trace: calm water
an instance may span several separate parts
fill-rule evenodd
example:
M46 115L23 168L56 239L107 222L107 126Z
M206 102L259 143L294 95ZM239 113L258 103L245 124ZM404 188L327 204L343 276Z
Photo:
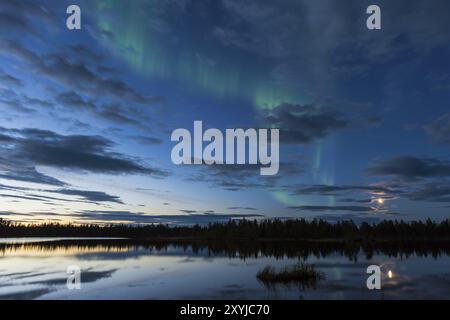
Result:
M391 247L386 245L380 248L345 247L341 244L242 244L221 246L216 244L202 245L158 244L118 239L99 240L95 239L28 239L10 239L6 241L0 240L0 299L435 299L450 299L450 246ZM303 288L295 285L287 286L279 285L267 286L256 279L257 272L265 266L270 265L280 268L295 264L301 260L314 264L316 268L326 274L326 279L317 284L315 288ZM392 278L383 275L382 291L369 291L366 287L366 268L373 264L382 265L385 273L391 270L393 274ZM81 278L82 290L68 290L66 285L67 277L67 266L78 265L82 271Z

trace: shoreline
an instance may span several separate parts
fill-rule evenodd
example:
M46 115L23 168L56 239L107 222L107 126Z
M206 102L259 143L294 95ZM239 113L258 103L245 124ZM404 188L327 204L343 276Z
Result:
M18 242L38 242L42 239L42 242L49 241L120 241L165 242L205 242L218 243L222 242L243 243L262 243L266 242L275 243L333 243L356 244L384 243L401 242L422 242L429 243L433 242L446 243L446 242L450 243L450 238L384 238L356 239L330 238L273 238L226 238L222 239L212 238L190 237L149 237L145 238L129 237L104 237L100 236L96 237L84 237L80 236L76 237L68 236L41 236L37 237L32 235L19 237L5 237L0 235L0 244L9 243L15 240Z

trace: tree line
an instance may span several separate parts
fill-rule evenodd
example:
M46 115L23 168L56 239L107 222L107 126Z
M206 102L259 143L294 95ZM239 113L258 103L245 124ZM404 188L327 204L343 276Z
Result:
M271 219L259 221L246 219L238 220L231 220L226 223L211 223L207 225L179 226L172 226L160 224L144 225L114 224L67 224L55 223L33 224L18 223L0 218L0 237L113 237L141 239L169 238L190 239L202 239L221 240L226 239L241 240L256 240L260 239L275 240L312 240L327 239L360 240L432 239L443 240L450 240L450 218L437 223L431 220L421 221L385 220L378 223L370 224L366 222L358 224L351 220L331 223L321 219L310 220L302 219L283 220Z

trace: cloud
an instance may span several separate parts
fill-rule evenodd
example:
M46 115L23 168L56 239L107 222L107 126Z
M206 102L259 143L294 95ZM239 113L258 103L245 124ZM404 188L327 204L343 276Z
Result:
M13 91L9 89L0 88L0 103L4 105L10 109L14 110L14 111L23 113L30 114L35 112L35 110L26 106L21 97Z
M237 191L256 188L261 188L265 189L275 187L277 183L282 177L289 176L296 176L303 173L302 165L291 162L282 162L280 165L278 174L274 176L261 176L260 173L261 164L245 164L239 165L235 164L217 165L205 165L197 169L201 169L190 176L185 180L192 181L204 181L213 186L217 186L229 191Z
M53 25L58 23L58 19L53 15L49 7L47 7L42 3L36 1L22 0L16 0L14 1L5 1L0 3L0 10L4 13L8 14L15 17L16 21L15 23L9 25L9 27L14 29L15 26L18 26L20 30L18 31L22 31L25 29L30 33L34 34L33 29L32 31L33 26L30 22L35 22L40 24Z
M34 61L34 65L40 73L40 74L59 82L65 83L67 85L71 86L75 83L79 88L87 90L95 90L92 92L103 93L108 93L118 98L127 97L141 103L147 103L150 101L141 95L121 81L110 78L102 78L89 69L84 65L80 63L72 63L63 57L55 55L45 57L46 64L40 60L38 61ZM94 86L94 88L87 87L89 86Z
M198 211L194 210L188 210L182 209L184 210L179 210L182 212L188 214L196 213Z
M11 75L4 72L0 69L0 85L2 84L6 84L7 87L21 87L23 86L23 82L19 79Z
M427 158L418 158L411 156L401 156L390 159L381 161L371 165L367 170L367 174L375 176L394 176L406 180L421 178L442 177L446 177L450 176L450 162Z
M377 203L378 198L386 201L399 199L401 198L413 201L444 202L450 202L450 183L443 178L450 176L450 163L434 159L420 159L412 157L398 157L392 159L379 162L371 166L367 171L370 175L395 176L395 180L381 183L377 185L291 185L282 187L293 195L322 196L341 196L339 202L349 203L366 204ZM331 207L313 206L291 207L291 209L307 209L328 210L327 208L339 210L344 210L350 208L346 206ZM367 194L373 197L360 197ZM383 214L388 214L384 210ZM383 210L388 208L382 207Z
M446 113L431 123L425 126L425 130L427 134L431 136L432 138L438 142L445 143L450 143L450 113Z
M109 150L115 145L112 141L100 136L74 135L61 135L51 131L35 129L10 129L0 128L0 133L3 132L1 139L9 141L9 145L2 147L3 158L0 158L6 165L18 159L28 167L33 166L41 165L65 169L71 169L80 170L98 173L119 174L143 174L155 177L164 177L168 175L166 171L142 165L135 160L127 157L122 154Z
M15 31L23 33L24 32L30 32L30 29L29 29L25 20L17 15L3 12L0 11L0 28L3 30Z
M105 56L97 52L93 52L90 48L82 44L75 44L71 45L64 45L62 54L69 56L71 60L79 62L88 63L92 63L103 68L102 63L105 59Z
M307 144L325 137L334 131L348 127L349 123L340 113L330 109L325 109L307 105L303 106L284 103L271 110L270 113L263 118L263 124L273 128L280 128L280 143Z
M131 136L130 138L142 144L147 145L153 145L162 144L162 140L158 138L154 137L146 136Z
M450 183L446 182L443 183L439 182L432 183L427 183L412 191L405 195L411 200L416 201L444 202L450 202Z
M13 110L17 112L25 113L28 114L37 112L33 107L52 108L53 104L52 102L29 96L25 94L19 94L12 90L3 88L0 87L0 103Z
M118 103L113 103L98 105L93 101L84 99L82 96L74 91L67 91L62 93L61 93L56 97L56 101L62 106L70 108L75 108L84 111L91 112L94 116L99 117L105 120L119 124L132 125L145 130L147 127L144 123L128 115L131 114L140 115L135 109L125 107ZM140 114L141 118L145 118L145 116ZM144 142L149 142L148 140Z
M83 109L95 109L96 107L92 102L88 102L84 100L81 96L74 91L68 91L66 92L61 93L56 97L56 101L61 104L66 106L78 108Z
M53 177L43 174L39 172L33 167L25 167L10 165L5 165L6 160L2 160L0 157L0 178L11 180L26 182L36 183L57 186L64 186L65 182L59 180Z
M312 205L307 205L303 206L291 206L287 208L292 209L300 211L347 211L364 212L368 212L377 211L376 209L372 207L358 206L332 206Z
M356 203L362 204L377 203L379 199L386 201L387 200L394 200L398 198L397 196L396 196L376 195L376 198L345 198L339 199L339 202Z
M126 111L124 107L118 104L111 104L107 105L103 105L103 107L102 108L97 110L97 115L101 116L103 118L116 123L123 124L133 125L138 127L140 126L144 128L145 126L141 124L141 122L128 116L124 111Z
M97 204L100 202L108 202L120 204L123 204L119 196L110 195L102 191L81 190L77 189L70 188L48 189L44 189L24 187L12 186L0 184L0 190L12 191L20 194L21 195L1 194L0 196L5 197L11 197L21 199L44 201L51 200L75 202L87 202ZM58 198L50 197L42 194L48 193L76 197L82 199L78 200Z
M154 223L159 224L187 225L198 224L205 224L217 222L226 222L231 219L252 218L257 218L264 217L261 215L240 215L218 214L199 214L177 215L151 215L139 212L121 211L86 211L78 211L77 214L72 216L74 219L96 221L108 221L138 223L145 223L150 224Z
M123 204L119 196L111 195L101 191L91 191L71 189L60 189L56 190L45 190L45 192L51 192L64 195L74 196L81 197L81 198L94 203L99 202L109 202L114 203Z
M450 202L450 182L447 181L450 176L450 162L448 161L430 158L418 158L410 156L399 156L391 159L380 161L370 166L367 170L367 174L378 176L392 176L396 179L391 183L392 187L386 187L391 192L385 192L384 199L400 197L413 201L438 202Z
M45 202L46 204L50 203L47 201L63 201L72 202L76 202L78 201L64 199L39 195L32 194L26 195L18 195L4 194L0 194L0 197L6 198L10 198L23 200L27 200Z
M217 165L205 166L202 171L189 178L188 180L197 181L205 181L214 186L217 186L229 191L236 191L265 186L267 187L275 181L272 177L261 177L259 173L260 165L253 165L248 164L244 165Z
M40 98L30 97L24 94L22 94L21 97L22 100L25 105L40 107L45 108L50 108L54 107L54 103L52 101L39 99Z
M14 39L0 40L0 53L7 57L11 57L19 62L19 66L27 73L32 72L35 81L51 80L58 85L65 87L65 91L56 94L54 100L62 107L67 107L72 113L74 108L90 112L103 119L114 123L131 125L149 131L151 127L142 120L152 121L147 114L149 109L141 109L140 105L157 106L165 100L161 97L148 96L141 93L132 88L119 78L119 72L115 72L114 68L101 64L105 57L80 44L61 46L56 51L52 51L53 47L41 54L36 51L29 50ZM15 111L26 113L39 111L30 107L46 107L53 106L53 102L36 99L23 99L17 95L2 94L3 97L0 101ZM13 78L9 76L0 74L0 80L17 82L23 80ZM103 104L98 103L99 97L105 100ZM58 91L53 87L51 91ZM126 106L121 104L126 101ZM108 72L103 72L108 68Z
M351 185L335 186L337 185L313 185L311 186L304 185L300 186L296 186L290 187L293 194L302 195L314 195L316 194L321 195L332 196L336 196L344 192L365 192L373 194L396 194L400 191L389 188L378 186Z
M13 216L17 215L24 216L34 216L34 214L28 213L20 213L9 211L0 211L0 217L3 216Z
M224 11L228 18L217 22L212 33L224 46L246 51L273 60L277 64L273 71L273 79L284 88L289 88L297 85L304 95L325 99L336 96L335 92L340 92L339 79L347 80L349 74L358 76L369 74L380 66L399 59L409 59L411 51L424 57L433 48L445 48L450 38L449 34L441 31L446 30L448 18L445 13L450 9L449 1L439 0L428 2L403 0L394 2L381 0L376 3L383 8L383 35L367 32L365 25L367 17L365 13L366 6L357 1L351 1L343 8L339 3L328 0L311 1L304 0L276 2L265 0L249 0L244 3L239 0L222 0ZM411 10L405 11L405 5Z
M103 96L106 94L120 99L127 98L137 103L146 104L151 104L161 101L161 97L150 97L142 95L122 81L105 76L101 76L81 62L72 61L63 54L52 53L41 56L13 41L2 41L0 50L4 55L11 56L19 60L27 71L31 71L54 81L60 84L64 84L69 88L81 90L85 93L95 96Z

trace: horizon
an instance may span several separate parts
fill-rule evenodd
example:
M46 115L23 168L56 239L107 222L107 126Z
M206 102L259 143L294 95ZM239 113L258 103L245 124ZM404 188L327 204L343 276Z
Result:
M340 217L320 218L314 217L310 218L288 217L268 217L262 216L250 217L237 214L233 216L227 215L215 217L223 219L210 222L210 216L201 214L193 215L188 215L164 216L151 216L154 221L126 223L120 222L87 222L65 221L49 221L29 222L15 221L0 217L0 223L8 223L18 226L22 225L37 226L49 225L64 226L70 225L77 226L87 226L92 225L104 227L113 226L138 227L154 226L181 227L191 228L196 226L207 227L211 224L221 224L226 225L233 221L239 224L241 222L254 222L258 223L274 221L283 222L291 221L296 222L304 220L308 223L319 222L324 222L332 225L340 223L354 223L357 227L365 223L374 226L387 222L412 224L417 223L425 224L429 221L434 224L439 224L449 222L450 218L446 218L442 220L434 220L430 218L422 220L386 219L382 220L354 219L343 219Z

